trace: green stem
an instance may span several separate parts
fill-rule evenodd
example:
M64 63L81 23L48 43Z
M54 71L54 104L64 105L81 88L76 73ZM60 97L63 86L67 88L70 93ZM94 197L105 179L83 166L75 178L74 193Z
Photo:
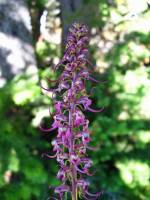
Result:
M72 185L72 200L78 200L77 193L77 172L73 164L70 165L71 169ZM73 127L72 129L73 125L73 121L72 117L73 118L72 114L74 111L74 105L72 105L71 108L71 110L69 114L69 122L71 123L69 123L71 127L70 129L71 133L70 149L70 152L71 154L75 152L74 145L74 140Z
M69 121L71 136L70 147L70 151L71 155L73 153L75 153L74 142L74 137L73 128L74 126L73 121L73 117L72 113L73 114L75 110L75 104L73 101L70 105L71 108L69 112ZM78 200L77 185L77 172L73 164L70 165L70 166L72 170L71 171L72 175L71 173L72 177L72 200ZM72 88L74 88L75 76L77 75L74 73L73 77Z
M72 172L72 200L78 200L77 193L77 186L76 181L77 173L75 168L74 167L73 165Z

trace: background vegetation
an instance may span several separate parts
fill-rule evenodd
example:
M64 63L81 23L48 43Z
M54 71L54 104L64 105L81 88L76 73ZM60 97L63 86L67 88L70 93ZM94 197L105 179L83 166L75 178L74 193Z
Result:
M54 79L58 76L51 71L51 66L57 63L62 54L63 38L65 38L64 27L75 21L82 21L87 24L91 32L90 51L90 59L94 64L94 77L105 82L95 86L92 98L94 107L105 107L104 113L94 114L86 113L91 122L90 129L92 130L93 146L99 145L99 150L88 154L93 158L96 171L94 176L89 178L92 191L104 190L104 195L100 199L125 200L150 200L150 125L149 121L150 117L150 50L150 15L149 2L145 0L84 0L81 5L76 7L75 11L64 17L63 1L32 0L28 2L30 14L32 22L33 38L33 45L35 49L37 64L37 69L31 77L29 72L22 72L1 86L0 91L0 200L45 200L52 195L52 191L47 186L60 184L55 178L57 170L57 163L53 160L48 160L40 156L44 152L51 153L51 140L55 137L55 133L47 134L40 133L38 126L43 117L44 123L49 126L50 122L48 108L53 109L50 95L41 90L40 84L48 86L46 79L47 76ZM40 21L44 11L47 11L45 26ZM93 85L88 82L87 87L89 89Z

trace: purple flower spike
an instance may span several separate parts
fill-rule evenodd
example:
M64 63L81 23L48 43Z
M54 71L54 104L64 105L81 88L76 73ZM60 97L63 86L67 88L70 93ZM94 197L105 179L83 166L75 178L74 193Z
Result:
M92 198L97 199L100 193L92 194L88 192L89 182L88 182L82 178L86 175L90 176L94 175L90 172L90 168L93 163L87 156L87 149L94 150L96 148L88 147L90 140L89 120L84 116L84 111L89 111L97 113L102 111L103 109L96 110L91 108L92 101L89 97L86 92L85 83L86 80L91 81L98 83L99 81L95 80L91 75L90 77L90 71L87 67L88 64L92 65L87 58L88 51L87 47L89 40L88 34L88 30L86 26L75 23L69 30L69 34L67 38L67 42L65 51L64 55L62 59L54 68L56 71L60 66L64 69L62 73L58 79L56 79L60 81L52 81L58 83L55 89L49 89L41 87L47 91L52 91L55 96L53 100L55 112L52 116L53 116L54 121L51 128L46 129L41 127L44 132L49 132L57 128L58 132L56 138L52 142L54 157L47 154L42 154L49 158L57 157L55 158L59 164L60 168L57 174L57 179L62 180L62 185L55 188L55 193L59 195L59 199L65 199L65 193L70 192L72 200L78 200L79 193L84 199L90 200ZM60 101L56 100L58 95Z

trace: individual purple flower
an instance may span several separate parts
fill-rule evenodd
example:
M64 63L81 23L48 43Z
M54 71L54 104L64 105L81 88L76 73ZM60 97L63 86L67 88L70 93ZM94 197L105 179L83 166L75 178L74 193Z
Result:
M83 132L82 135L82 141L84 145L85 145L90 142L90 136L88 132Z
M95 82L99 82L90 76L90 70L86 67L90 63L87 58L88 51L87 46L89 41L88 30L86 26L75 23L69 30L69 34L67 38L67 42L65 51L64 55L62 59L54 68L56 70L61 66L64 70L58 79L59 83L54 89L50 89L42 88L53 93L55 97L53 99L55 111L53 115L54 122L52 123L52 127L47 129L41 127L41 130L48 132L58 129L57 137L53 140L52 144L54 153L54 156L50 156L46 154L46 156L50 158L55 156L60 168L57 174L57 178L62 181L62 185L55 188L55 193L58 194L60 199L64 199L65 192L70 192L72 200L77 200L79 195L86 199L90 200L91 198L97 199L100 193L95 194L91 194L88 190L90 183L83 179L83 175L93 176L90 169L93 163L92 160L87 157L87 149L92 149L92 147L89 147L90 138L89 121L84 115L84 111L99 112L103 109L97 110L91 108L92 102L86 92L85 83L86 80L90 80ZM58 102L57 97L60 97Z
M70 155L70 163L72 163L74 165L78 165L80 161L80 158L76 155L73 153Z
M73 116L74 118L74 125L77 127L84 124L85 120L85 116L84 115L81 111L82 110L76 109L76 111Z
M64 181L66 177L66 171L62 169L60 169L57 174L57 178L62 181Z
M63 185L60 186L55 188L55 193L58 193L60 198L60 200L64 200L63 199L64 194L63 196L64 193L69 191L69 189L70 191L69 186L63 184Z

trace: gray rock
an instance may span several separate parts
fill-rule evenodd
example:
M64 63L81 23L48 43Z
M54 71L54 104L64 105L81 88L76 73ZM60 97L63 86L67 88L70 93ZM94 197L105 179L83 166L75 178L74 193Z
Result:
M27 0L0 0L0 80L1 82L6 81L11 79L16 75L26 71L29 67L31 70L36 68L36 64L34 52L34 49L32 45L32 31L31 26L30 17L27 5Z

